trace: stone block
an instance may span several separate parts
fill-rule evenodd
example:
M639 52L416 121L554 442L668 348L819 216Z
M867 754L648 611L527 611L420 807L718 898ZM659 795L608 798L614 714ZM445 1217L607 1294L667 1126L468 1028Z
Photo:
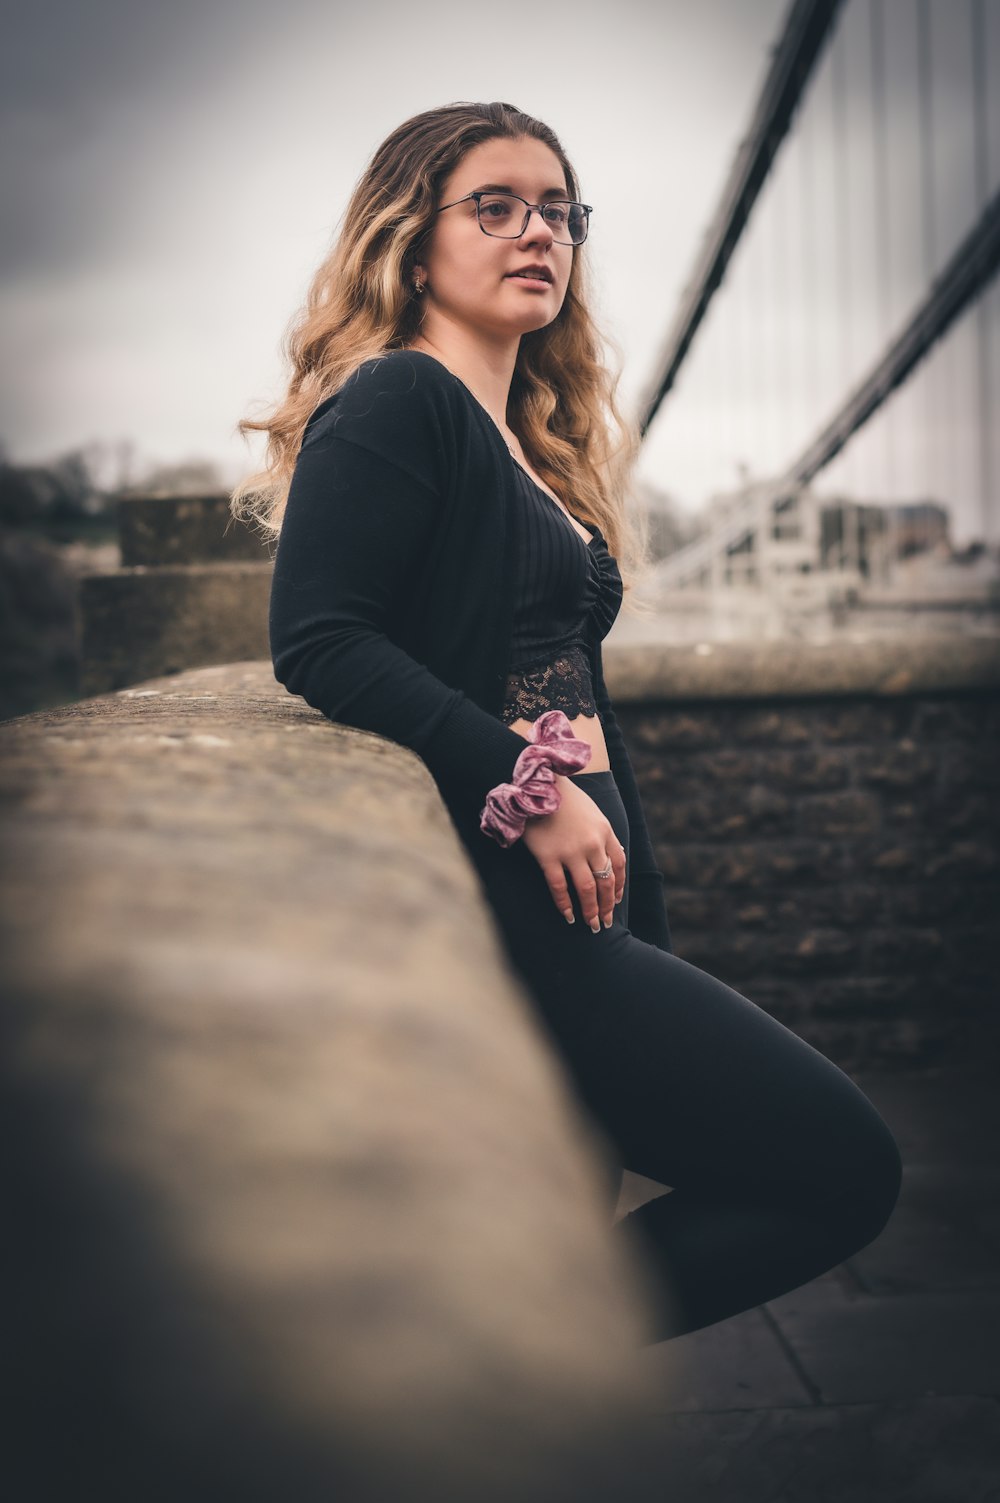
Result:
M770 941L769 965L777 974L786 973L824 975L845 970L856 962L860 949L859 941L854 934L838 929L813 929L808 932L774 936Z
M88 695L114 690L152 676L175 673L190 667L269 657L268 610L272 567L266 563L220 563L212 565L124 569L112 574L84 576L79 586L82 627L82 692Z
M836 928L870 925L880 914L883 902L883 890L869 882L856 882L849 885L816 886L804 892L783 893L769 904L773 924L789 930L800 931L811 925Z
M995 796L983 793L974 793L962 788L947 787L922 796L918 806L908 805L907 818L919 817L936 837L968 834L981 837L989 834L995 843L1000 833L1000 803ZM897 807L890 803L886 805L887 814L894 817Z
M854 764L859 781L889 788L910 788L928 784L937 776L938 765L933 754L907 737L897 742L888 742L876 747L858 748L854 754Z
M623 732L638 747L654 746L663 750L692 749L719 745L723 736L723 729L717 714L685 710L665 710L652 705L640 716L632 705L624 704L619 715Z
M755 853L753 847L732 845L716 847L693 843L657 844L654 851L668 887L677 884L694 889L748 884L755 869Z
M267 563L272 562L276 539L264 540L259 533L233 517L227 493L195 496L137 496L122 500L117 508L123 567L241 561Z
M921 862L921 853L911 845L898 843L881 848L877 847L870 850L866 864L871 872L889 875L901 873L912 874L919 870Z
M769 928L774 926L775 918L773 905L762 903L758 901L749 901L739 906L735 913L736 922L741 925L753 928Z
M1000 854L991 841L970 840L950 842L947 847L928 856L923 863L923 875L933 879L945 876L953 879L970 878L990 878L1000 875Z
M824 885L850 874L850 863L843 845L824 841L797 839L786 839L779 841L768 841L747 849L743 862L755 875L757 885L768 888L781 886Z
M672 841L691 839L700 841L711 837L717 832L711 801L703 795L689 798L672 796L656 798L655 794L650 794L647 819L651 819L655 810L657 835Z
M678 842L655 846L655 852L668 888L675 884L692 888L703 888L709 891L728 885L739 885L748 881L753 870L753 855L749 848L690 842Z
M871 965L867 963L860 974L846 974L833 978L822 977L812 982L809 993L809 1006L814 1015L845 1018L898 1016L912 1010L919 1013L928 1008L928 984L923 977L913 975L908 967L903 967L891 974L873 974Z
M825 742L864 745L889 739L898 732L900 711L898 704L890 702L827 701L823 704L821 734Z
M897 828L901 833L912 835L918 827L927 828L931 809L931 802L928 797L924 803L919 804L912 798L895 799L890 797L884 800L882 806L884 826L888 828Z
M816 734L815 715L799 705L789 704L780 708L766 707L744 710L739 718L739 733L743 744L790 745L807 743L813 740Z
M675 942L676 953L686 961L730 984L753 975L760 970L768 953L765 942L757 936L723 931L693 932L679 929Z
M759 781L747 789L742 799L749 829L756 834L793 834L795 822L795 801L773 787Z
M962 786L971 789L992 791L1000 787L1000 757L997 753L998 740L981 736L974 741L951 745L943 749L940 754L941 776L949 786Z
M804 791L843 788L851 778L852 754L844 749L818 747L805 750L777 750L768 756L768 773L781 787Z
M717 783L734 785L738 788L745 787L755 776L764 763L758 755L738 748L728 747L721 750L707 751L697 759L697 774L705 784Z
M983 731L984 713L988 702L976 699L943 697L936 700L919 699L914 704L910 733L918 744L976 741Z
M649 789L650 809L655 809L658 831L671 840L682 839L724 841L752 834L789 834L794 827L795 813L793 802L760 783L737 791L714 788L700 788L687 794L681 789L673 788L658 799L655 789Z
M944 943L941 932L931 927L913 928L896 927L892 928L866 928L863 937L865 967L873 974L914 973L920 974L934 968L943 955Z
M992 895L994 905L992 914L987 913L979 923L970 923L968 910L963 910L960 921L948 925L944 937L950 963L958 964L962 960L979 968L997 968L1000 964L998 945L997 918L1000 914L1000 894L993 888Z
M699 929L713 929L723 922L723 905L716 895L688 888L672 887L666 897L671 928L690 930Z
M882 887L883 914L890 922L908 926L940 922L958 913L967 919L975 920L988 917L997 912L998 896L986 883L972 888L949 884L923 885L909 878L905 881L886 882ZM907 868L915 875L918 863L914 860Z
M820 841L787 839L753 842L731 842L715 846L703 843L659 843L653 834L658 863L668 883L695 889L733 888L744 889L751 895L790 885L829 883L849 873L849 862L843 846Z
M879 802L874 795L856 791L845 791L837 793L811 795L803 797L799 805L799 832L805 834L841 838L865 834L877 827L879 818Z

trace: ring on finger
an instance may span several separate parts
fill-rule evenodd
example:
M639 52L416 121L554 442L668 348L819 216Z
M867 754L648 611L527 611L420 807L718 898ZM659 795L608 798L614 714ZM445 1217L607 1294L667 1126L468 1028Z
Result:
M613 876L612 862L608 861L607 866L599 871L592 871L593 876L598 879L607 879Z

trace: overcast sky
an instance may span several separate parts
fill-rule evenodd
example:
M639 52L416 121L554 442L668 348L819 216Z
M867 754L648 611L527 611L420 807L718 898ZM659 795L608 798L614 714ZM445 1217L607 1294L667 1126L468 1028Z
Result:
M761 85L790 0L568 0L505 9L444 0L343 6L311 0L177 0L155 6L130 0L93 0L84 6L40 4L8 23L0 72L0 160L3 164L5 234L0 246L0 325L5 353L0 381L0 437L14 462L43 461L81 442L132 439L141 463L203 457L217 461L227 482L252 467L253 457L233 426L279 394L286 379L278 346L369 155L389 131L414 112L459 99L506 99L547 121L563 139L594 212L587 251L596 275L598 321L623 352L623 397L633 404L651 371ZM668 432L668 408L650 436L642 472L691 506L719 479L719 463L697 437L695 373L672 407L682 440ZM717 393L723 342L705 329L703 392ZM731 472L761 423L744 411L750 439L729 433ZM774 441L791 459L803 436L791 426Z

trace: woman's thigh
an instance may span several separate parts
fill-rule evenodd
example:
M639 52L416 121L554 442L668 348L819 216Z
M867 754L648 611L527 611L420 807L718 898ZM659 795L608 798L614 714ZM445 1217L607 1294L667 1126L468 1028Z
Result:
M807 1198L838 1194L865 1176L883 1185L898 1169L898 1151L886 1125L859 1088L834 1064L742 994L702 970L633 936L627 924L627 892L610 929L594 934L584 922L574 893L575 924L569 926L556 908L542 872L526 847L519 845L477 852L477 864L511 957L567 1065L579 1097L601 1127L622 1167L669 1186L786 1201L790 1194ZM628 851L628 823L612 773L598 772L574 778L600 806Z

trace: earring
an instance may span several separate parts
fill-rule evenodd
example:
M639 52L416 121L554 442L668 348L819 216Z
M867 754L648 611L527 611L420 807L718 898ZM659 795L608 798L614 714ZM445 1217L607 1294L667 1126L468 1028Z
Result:
M419 295L423 293L424 289L424 284L418 280L414 280L413 289L415 295Z

